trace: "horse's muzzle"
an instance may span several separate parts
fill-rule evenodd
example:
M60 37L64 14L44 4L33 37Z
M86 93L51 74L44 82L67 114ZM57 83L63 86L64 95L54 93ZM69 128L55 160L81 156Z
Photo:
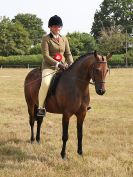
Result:
M103 95L106 91L102 89L96 89L96 93L99 95Z

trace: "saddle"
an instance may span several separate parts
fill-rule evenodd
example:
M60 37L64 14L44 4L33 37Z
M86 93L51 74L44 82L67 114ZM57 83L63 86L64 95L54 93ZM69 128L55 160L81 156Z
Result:
M47 96L55 95L56 89L57 86L63 72L63 71L60 70L54 74L51 81L48 91Z

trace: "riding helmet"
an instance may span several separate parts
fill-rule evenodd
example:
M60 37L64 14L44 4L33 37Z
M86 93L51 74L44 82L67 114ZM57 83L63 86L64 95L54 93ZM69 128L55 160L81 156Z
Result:
M63 26L63 24L62 20L59 16L55 15L53 16L49 19L48 26L49 27L54 26L52 25Z

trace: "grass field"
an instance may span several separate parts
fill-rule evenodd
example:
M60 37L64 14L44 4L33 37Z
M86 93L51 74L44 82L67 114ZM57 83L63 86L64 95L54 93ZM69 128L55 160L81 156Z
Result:
M106 92L105 96L98 96L95 92L94 87L90 85L91 95L91 101L92 111L88 112L84 124L84 131L83 144L84 156L80 157L77 153L76 118L73 116L70 121L69 134L69 139L67 145L67 158L65 161L61 159L60 154L62 144L61 135L61 115L47 113L47 116L44 120L41 131L41 144L39 145L35 143L31 145L29 141L30 137L30 129L28 119L27 107L24 98L23 89L24 79L29 71L28 69L1 69L0 72L0 177L132 177L133 175L133 69L112 69L110 75L107 75Z

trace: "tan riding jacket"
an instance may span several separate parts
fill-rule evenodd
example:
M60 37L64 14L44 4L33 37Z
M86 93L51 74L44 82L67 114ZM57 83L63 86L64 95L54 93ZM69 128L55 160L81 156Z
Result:
M62 62L64 63L66 62L69 66L72 62L73 64L73 60L69 45L68 41L66 37L62 37L60 34L59 39L59 41L58 41L55 39L54 39L52 34L51 33L48 35L43 37L42 42L42 51L43 57L42 66L42 70L47 68L54 69L55 69L55 67L58 61L54 60L53 57L54 57L56 53L60 53L61 54L63 58L62 57Z

